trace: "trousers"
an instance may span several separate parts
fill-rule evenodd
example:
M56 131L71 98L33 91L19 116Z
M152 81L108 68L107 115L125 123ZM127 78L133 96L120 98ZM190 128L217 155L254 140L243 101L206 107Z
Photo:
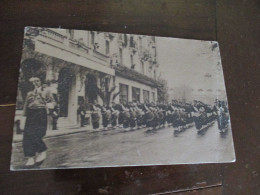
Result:
M47 112L45 108L36 108L32 109L28 108L27 111L27 116L25 124L23 140L23 147L24 155L27 157L31 157L35 156L36 153L39 153L47 150L47 147L43 140L43 138L46 134L47 126Z

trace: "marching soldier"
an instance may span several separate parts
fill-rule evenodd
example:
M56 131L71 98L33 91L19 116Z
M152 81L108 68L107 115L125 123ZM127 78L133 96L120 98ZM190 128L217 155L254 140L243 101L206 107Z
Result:
M86 112L86 111L85 107L83 103L80 103L78 110L78 114L80 117L80 126L83 127L84 127L85 118Z
M130 126L132 129L136 127L136 112L134 106L130 106L129 108L130 114L130 120L129 118L130 121L129 122Z
M104 130L107 130L108 128L108 126L110 122L111 117L111 113L109 109L107 109L104 105L101 109L102 117L102 124L104 128Z
M93 129L99 129L100 127L99 123L100 117L99 113L100 109L100 107L95 100L94 104L91 105L91 112L92 110L91 118Z
M119 115L119 111L117 109L116 111L116 106L114 102L113 102L109 109L110 109L111 113L111 124L112 128L115 128L117 125Z
M129 129L130 123L130 113L128 108L123 105L122 104L122 107L123 111L122 112L123 116L122 114L123 122L123 127L127 129Z

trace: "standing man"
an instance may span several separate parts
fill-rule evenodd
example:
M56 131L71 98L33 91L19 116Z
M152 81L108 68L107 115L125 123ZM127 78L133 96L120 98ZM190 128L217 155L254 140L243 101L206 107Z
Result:
M85 120L86 110L83 102L81 102L78 109L78 114L80 117L80 126L83 127L84 127Z
M100 113L99 115L100 110L100 106L98 105L96 101L93 102L95 103L91 105L91 112L92 110L91 118L93 129L99 129L100 127L99 123L100 117Z
M53 107L55 108L51 111L52 119L52 130L58 130L57 125L58 120L59 116L59 110L57 104Z
M46 155L47 147L44 142L42 138L46 135L47 125L47 104L55 102L51 92L43 87L40 79L36 77L32 77L29 81L34 85L34 89L28 93L25 101L24 110L24 114L26 117L24 132L23 141L23 146L24 154L28 159L26 166L32 166L36 163L42 163L46 159Z

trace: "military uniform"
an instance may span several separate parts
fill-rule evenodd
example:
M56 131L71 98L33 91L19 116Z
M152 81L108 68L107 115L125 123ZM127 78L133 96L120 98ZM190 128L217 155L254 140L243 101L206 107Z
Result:
M99 119L100 121L99 109L98 105L94 105L94 103L91 107L92 115L91 113L91 118L93 129L98 129L99 127Z

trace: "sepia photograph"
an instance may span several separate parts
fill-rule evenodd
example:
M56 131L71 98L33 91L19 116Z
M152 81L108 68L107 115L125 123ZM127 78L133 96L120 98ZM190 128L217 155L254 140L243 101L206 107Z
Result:
M25 27L24 34L14 122L11 164L10 170L49 169L106 167L212 163L220 163L235 162L235 157L231 125L220 53L218 42L132 34L54 28L32 27Z

